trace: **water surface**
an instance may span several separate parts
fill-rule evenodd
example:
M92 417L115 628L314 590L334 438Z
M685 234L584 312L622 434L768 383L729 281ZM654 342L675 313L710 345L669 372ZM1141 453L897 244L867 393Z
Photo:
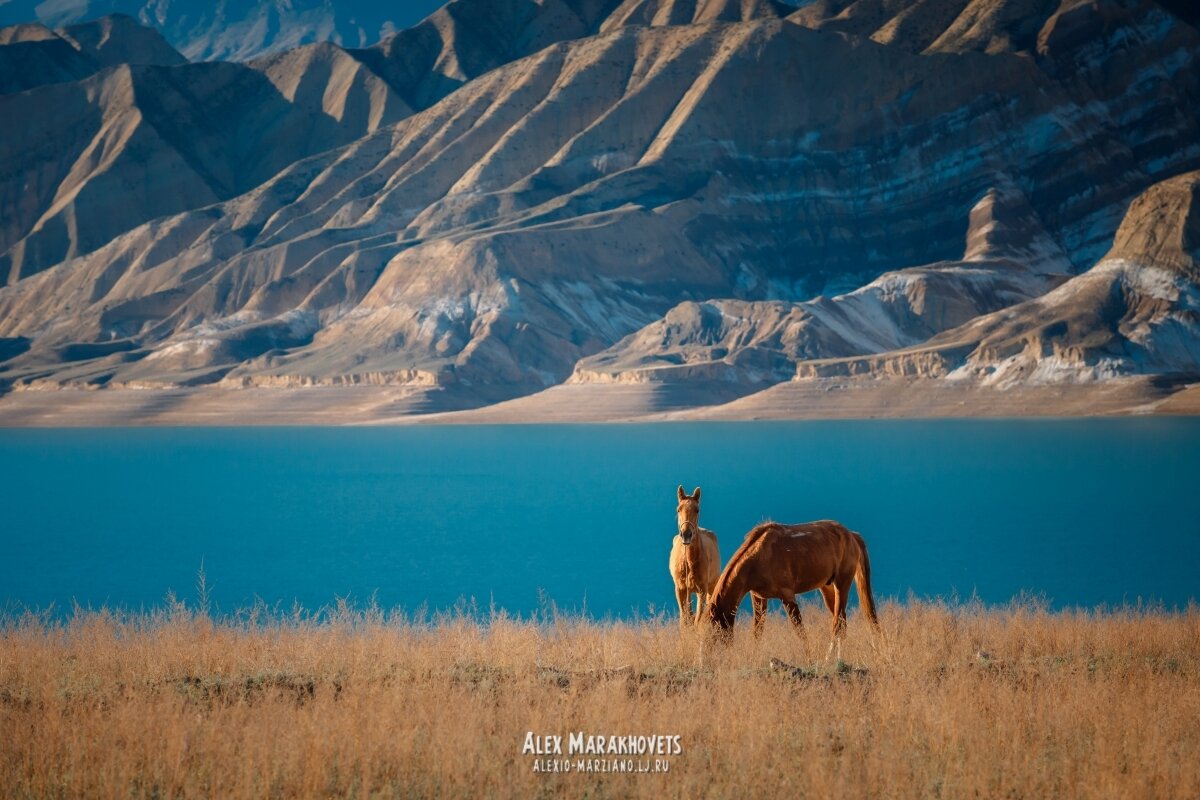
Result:
M703 487L702 524L717 532L726 559L748 529L761 520L837 519L867 537L877 596L974 596L1000 604L1023 592L1041 595L1055 607L1158 601L1175 608L1198 596L1195 567L1200 559L1200 418L1079 420L883 421L546 426L433 426L386 428L184 428L0 431L0 606L157 606L169 590L192 600L201 563L214 601L225 611L262 601L315 608L340 597L410 610L452 608L461 598L527 615L551 600L561 608L620 618L675 606L667 566L677 484Z

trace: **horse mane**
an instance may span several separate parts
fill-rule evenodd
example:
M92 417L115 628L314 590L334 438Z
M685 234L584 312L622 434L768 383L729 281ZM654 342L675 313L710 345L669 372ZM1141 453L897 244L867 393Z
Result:
M744 541L748 541L753 536L759 533L762 529L778 524L769 519L761 522L746 533L744 537Z
M715 602L715 598L724 591L728 578L734 574L736 565L740 564L747 556L748 551L770 531L779 528L778 523L768 521L759 524L747 532L742 543L730 558L713 589L710 602Z

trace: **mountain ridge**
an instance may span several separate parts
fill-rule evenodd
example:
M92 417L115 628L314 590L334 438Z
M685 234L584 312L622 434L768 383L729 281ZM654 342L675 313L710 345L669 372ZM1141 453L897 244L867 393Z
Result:
M157 32L139 25L132 19L123 15L112 15L89 22L72 25L53 30L40 23L27 23L0 28L0 95L21 92L49 84L69 82L87 78L106 68L124 64L157 65L165 66L186 63L186 59L169 45Z
M870 34L844 30L868 6L815 3L796 11L766 2L547 0L542 4L458 0L374 49L314 44L240 64L119 65L0 97L0 106L31 117L56 108L43 129L0 143L0 167L36 163L36 191L1 182L0 254L11 285L0 290L0 382L15 389L208 387L214 391L361 386L393 387L463 404L495 402L563 384L675 384L728 401L799 380L891 378L963 381L1001 388L1035 385L1053 365L1068 364L1050 382L1078 384L1146 374L1196 374L1188 226L1176 220L1200 157L1200 122L1183 110L1200 100L1200 32L1151 0L1114 4L1048 3L1044 15L1011 28L1019 2L924 3L951 19L928 43L879 1ZM0 36L0 48L55 41L56 33L29 27ZM1029 310L1052 308L1071 336L1042 335ZM1127 301L1120 315L1088 304L1115 292ZM1167 287L1152 271L1170 263L1185 271Z
M123 14L160 33L191 61L235 60L244 61L312 43L327 42L347 47L369 46L407 23L402 9L380 8L378 4L346 0L214 0L205 3L197 0L61 0L51 3L34 0L10 0L0 5L0 25L36 22L52 27L76 24L114 14Z

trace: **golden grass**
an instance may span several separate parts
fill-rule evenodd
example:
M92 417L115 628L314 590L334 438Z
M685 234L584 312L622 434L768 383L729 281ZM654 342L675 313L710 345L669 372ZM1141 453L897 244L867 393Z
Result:
M882 639L852 614L844 656L853 670L817 667L828 635L824 611L806 606L810 642L806 651L776 609L759 644L751 638L743 617L732 646L702 658L694 637L683 637L671 619L616 624L560 619L521 622L499 617L482 624L458 615L420 623L345 609L315 618L214 620L178 607L147 617L82 612L62 625L35 618L9 621L0 634L0 797L359 797L716 796L1022 798L1200 797L1200 612L1050 613L1033 605L999 610L915 602L881 607ZM574 731L605 735L678 734L682 747L665 774L537 774L522 747L526 731L565 736ZM811 669L800 674L769 669L771 655Z

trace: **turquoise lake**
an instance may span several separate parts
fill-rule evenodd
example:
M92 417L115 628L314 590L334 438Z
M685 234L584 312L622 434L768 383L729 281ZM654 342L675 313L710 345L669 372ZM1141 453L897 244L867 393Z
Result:
M717 532L724 560L751 526L767 518L790 522L832 517L865 535L870 551L877 597L975 597L1002 604L1023 593L1039 596L1055 608L1156 602L1178 609L1200 595L1200 419L1127 418L1074 420L896 421L546 426L423 426L388 428L251 428L0 430L0 608L102 606L136 609L160 606L169 590L191 603L202 563L213 602L225 612L263 602L314 609L340 597L413 611L449 609L462 599L525 616L552 601L561 609L604 619L676 610L667 566L677 485L703 487L701 524Z

